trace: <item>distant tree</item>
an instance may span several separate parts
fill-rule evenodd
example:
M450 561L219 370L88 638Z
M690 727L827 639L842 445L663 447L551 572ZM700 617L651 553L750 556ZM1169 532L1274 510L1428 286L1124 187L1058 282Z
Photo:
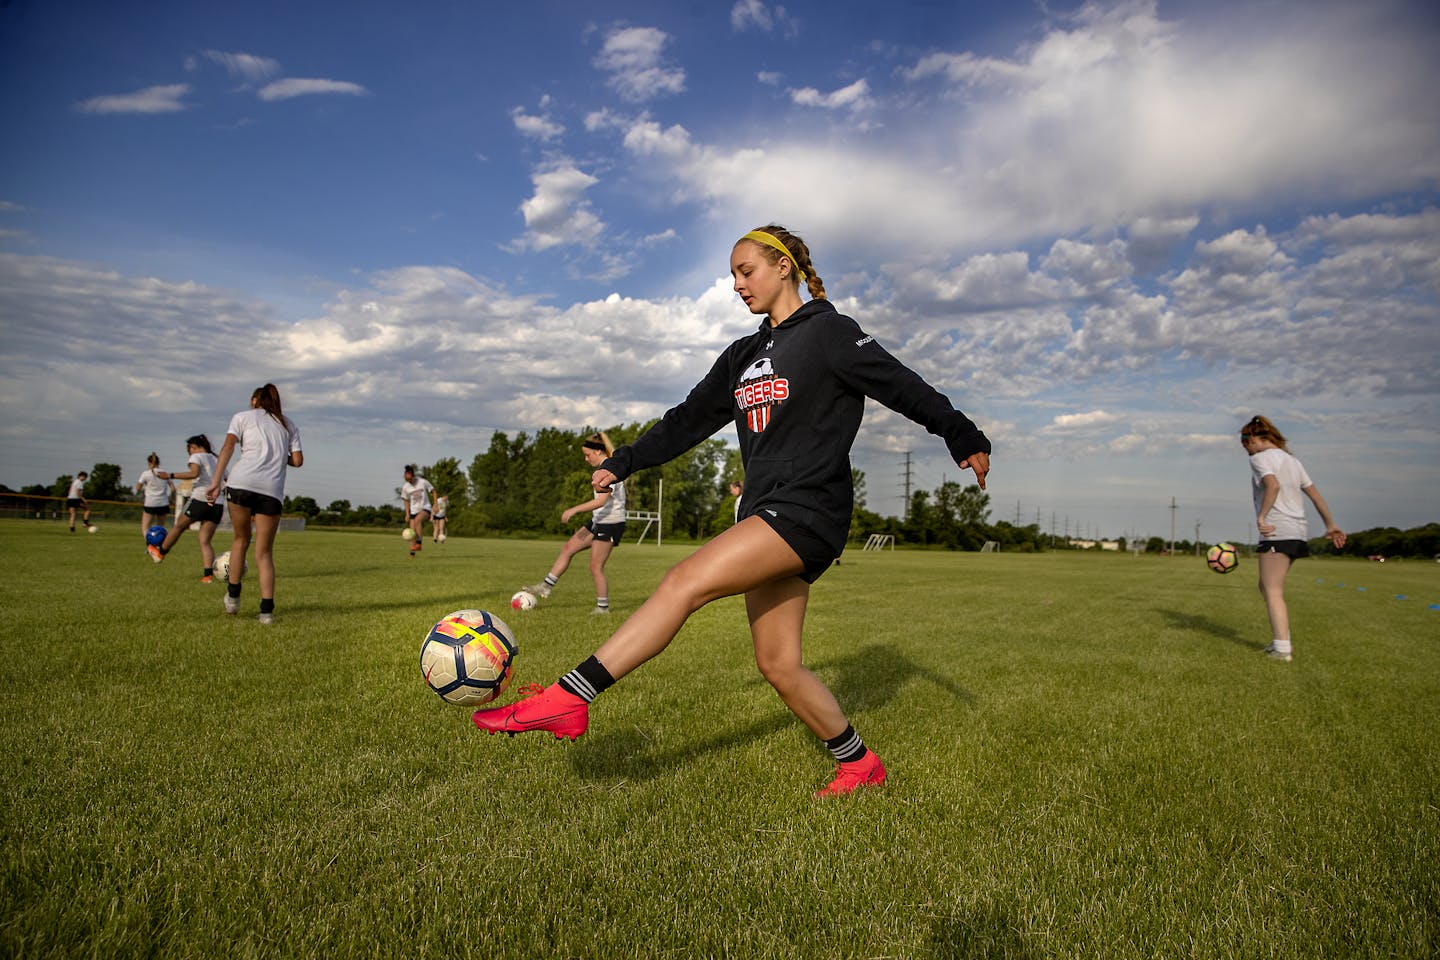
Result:
M285 497L283 503L284 512L292 514L298 513L312 519L321 512L318 504L313 498L306 496L298 496L296 497Z
M20 493L29 496L53 496L52 489L42 484L33 484L21 488ZM69 477L66 477L66 490L68 490ZM62 497L64 492L62 491Z
M450 508L459 511L470 504L469 483L456 458L446 457L422 468L420 472L434 487L437 496L444 495L450 497Z
M107 463L97 463L92 468L83 489L84 496L88 499L113 501L125 499L126 494L121 485L121 469L118 465ZM58 496L64 496L63 490Z
M349 513L351 509L350 501L346 499L339 499L331 502L327 508L329 512L343 516Z
M57 477L53 484L46 490L46 495L61 498L66 497L71 481L74 479L72 475L65 474Z

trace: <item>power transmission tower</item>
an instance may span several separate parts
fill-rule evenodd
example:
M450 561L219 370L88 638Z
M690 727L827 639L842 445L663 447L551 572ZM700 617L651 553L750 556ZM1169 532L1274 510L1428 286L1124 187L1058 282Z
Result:
M1172 495L1172 501L1170 506L1171 516L1171 533L1169 547L1169 555L1173 557L1175 546L1176 512L1178 508L1175 498Z
M910 519L909 515L911 507L911 493L913 478L912 452L907 451L903 463L902 481L904 490L904 515L907 521Z

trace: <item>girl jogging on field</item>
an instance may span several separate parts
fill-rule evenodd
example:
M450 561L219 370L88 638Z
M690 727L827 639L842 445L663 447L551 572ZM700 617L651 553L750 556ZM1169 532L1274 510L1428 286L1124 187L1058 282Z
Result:
M737 429L746 482L741 519L668 571L653 594L594 654L554 684L508 706L477 711L472 719L483 731L513 733L540 729L572 740L587 731L589 703L618 680L665 649L692 612L720 597L744 594L757 666L790 710L829 748L839 765L835 778L817 796L839 795L885 780L885 767L854 730L829 689L801 663L801 636L810 587L841 553L848 535L854 497L849 452L861 422L866 397L873 397L943 438L956 464L972 470L983 489L992 445L980 430L951 403L829 303L804 242L774 224L746 234L733 247L730 265L734 288L752 314L764 317L757 332L734 342L690 394L633 444L618 449L592 474L593 489L603 493L636 471L667 462L732 421ZM803 302L797 285L803 280L812 299Z
M222 482L234 533L224 611L228 615L238 614L245 558L253 537L261 597L258 621L267 625L273 623L275 574L272 550L281 515L287 467L302 467L303 455L298 428L282 411L280 394L274 384L268 383L252 392L250 408L234 414L204 498L211 504L220 503Z
M567 540L549 571L541 582L522 588L546 599L577 553L590 550L590 571L596 588L596 606L592 614L610 614L608 580L604 568L613 549L622 542L625 531L625 493L623 483L618 480L590 500L567 508L562 512L561 523L568 523L576 514L593 511L591 519ZM598 432L590 435L582 441L582 454L590 467L595 471L615 450L606 433Z
M1326 502L1298 459L1289 452L1284 437L1267 418L1256 415L1240 431L1241 441L1249 456L1253 497L1259 534L1257 553L1260 592L1265 601L1273 639L1264 652L1270 657L1287 662L1292 660L1293 653L1284 587L1290 567L1294 560L1309 556L1307 539L1308 529L1302 493L1312 501L1325 525L1325 535L1338 550L1344 547L1347 535L1336 526Z
M223 494L213 503L206 502L206 491L214 475L217 461L209 440L203 433L186 439L189 466L186 471L175 473L157 472L162 479L175 480L193 480L192 494L161 545L149 545L147 549L154 563L161 563L191 523L199 523L198 538L202 556L202 583L212 583L215 554L212 544L212 538L224 515Z
M141 473L134 488L137 493L143 492L142 538L153 525L162 525L171 508L170 501L173 491L173 484L167 479L162 479L157 476L160 460L157 453L153 452L147 458L148 469Z

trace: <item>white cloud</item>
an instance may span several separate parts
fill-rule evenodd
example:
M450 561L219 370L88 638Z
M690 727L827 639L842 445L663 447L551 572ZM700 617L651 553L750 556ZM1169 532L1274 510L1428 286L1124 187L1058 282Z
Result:
M564 126L552 120L547 116L536 116L528 114L520 107L516 107L511 110L510 115L515 127L522 135L535 139L546 141L557 139L565 132Z
M533 174L531 179L535 189L531 197L524 201L520 208L527 227L525 243L532 250L543 250L562 245L590 245L597 241L606 227L585 197L586 191L600 181L586 173L567 160L558 160Z
M182 102L182 98L191 91L190 85L184 83L152 86L127 94L103 95L87 99L76 104L76 109L83 113L102 114L155 114L185 111L188 105Z
M205 55L209 60L223 67L231 77L252 84L262 82L279 72L280 64L272 58L246 53L235 53L212 50L206 50Z
M873 101L869 94L869 86L866 80L862 78L846 86L824 94L812 87L790 90L791 101L800 106L813 107L835 110L843 109L857 111L873 106Z
M366 88L356 83L319 78L285 78L268 84L260 89L257 94L260 99L269 102L309 95L346 95L355 96L368 94Z
M642 102L666 95L678 94L685 89L685 70L662 61L662 50L670 38L664 31L648 27L615 28L605 36L600 53L593 60L596 67L610 74L608 84L622 99L632 102Z
M1073 431L1092 430L1099 427L1107 427L1121 421L1122 417L1102 410L1081 413L1063 414L1054 417L1049 428L1058 431Z

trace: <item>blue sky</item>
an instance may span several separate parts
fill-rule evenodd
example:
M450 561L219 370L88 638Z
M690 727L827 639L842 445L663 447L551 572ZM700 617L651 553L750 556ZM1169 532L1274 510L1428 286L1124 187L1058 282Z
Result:
M726 343L754 327L728 282L728 248L745 229L776 220L806 237L833 301L978 420L994 440L993 517L1106 535L1169 535L1173 496L1178 531L1208 539L1253 537L1239 424L1261 411L1285 429L1347 530L1440 520L1440 374L1440 17L1431 3L1006 4L832 3L595 4L13 2L0 6L0 465L0 481L16 487L107 461L133 481L150 450L179 463L188 433L217 435L259 382L276 381L306 440L307 467L291 475L288 493L371 504L390 501L403 463L482 452L492 433L648 419L680 400ZM937 440L873 403L854 451L874 510L898 512L905 454L922 489L959 476Z

